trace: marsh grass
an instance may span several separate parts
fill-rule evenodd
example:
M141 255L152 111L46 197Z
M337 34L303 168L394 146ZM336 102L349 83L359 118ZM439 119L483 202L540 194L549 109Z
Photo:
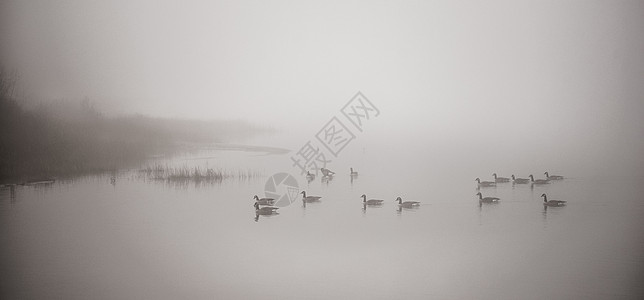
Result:
M148 179L171 182L193 182L197 183L202 182L221 182L228 179L241 180L248 180L256 178L263 177L263 173L251 170L231 170L208 168L181 166L183 167L173 167L159 164L155 164L139 170Z

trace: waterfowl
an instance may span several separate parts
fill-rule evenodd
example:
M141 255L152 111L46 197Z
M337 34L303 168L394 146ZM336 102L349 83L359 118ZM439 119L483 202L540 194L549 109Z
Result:
M255 202L260 205L271 205L274 203L274 199L272 198L260 198L256 195L252 198L257 201Z
M254 206L256 215L268 215L276 213L276 211L280 208L270 206L264 207L260 207L258 202L255 202Z
M403 202L401 197L397 197L396 202L397 200L400 207L409 208L416 207L420 205L420 202L416 201L407 201Z
M306 177L308 180L312 180L315 179L315 174L310 173L310 171L307 171L307 173Z
M371 199L367 200L365 194L364 194L360 197L363 198L363 203L367 205L379 205L383 204L384 200L375 199Z
M303 195L302 201L305 202L312 202L319 201L321 197L319 196L307 196L305 191L301 191L303 192L299 193Z
M354 171L353 168L350 168L350 176L358 176L358 172Z
M501 198L493 197L482 197L482 195L480 192L475 195L478 195L479 199L480 202L487 203L495 203L499 201L500 199Z
M511 176L513 183L518 184L526 184L530 182L530 180L525 178L516 178L515 175L513 175Z
M335 175L335 172L334 172L330 170L325 168L321 168L320 170L324 176L328 176L327 177Z
M544 205L547 206L562 206L566 205L566 201L556 200L547 200L547 196L545 193L540 196L544 198Z
M529 176L531 180L532 184L548 184L550 183L548 179L539 179L535 180L532 174Z
M495 182L497 183L501 183L508 182L511 180L509 178L501 177L497 177L497 174L495 173L493 173L493 177L495 178Z
M476 178L475 181L477 181L479 187L487 187L496 186L496 184L495 182L485 181L481 181L480 178Z
M554 175L550 176L548 172L544 172L544 174L548 180L562 180L565 178L562 176L558 175Z

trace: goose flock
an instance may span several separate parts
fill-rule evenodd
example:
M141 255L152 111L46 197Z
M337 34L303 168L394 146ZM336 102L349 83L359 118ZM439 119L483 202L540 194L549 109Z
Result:
M488 187L496 187L498 183L503 183L512 182L512 184L523 184L542 185L549 184L553 181L558 180L563 180L565 177L558 175L550 175L547 171L543 174L547 177L544 179L535 179L532 174L528 175L529 179L525 178L521 178L515 177L515 174L511 175L511 179L502 177L498 177L496 173L491 174L495 180L494 182L490 181L481 181L479 177L474 180L477 182L477 189ZM544 206L562 206L566 205L566 201L556 200L548 200L545 193L540 196L544 198ZM497 203L502 199L495 197L483 197L480 191L475 195L477 195L480 203Z
M510 178L501 177L494 173L492 175L495 181L483 181L479 178L474 179L477 183L477 189L489 187L495 187L500 183L524 184L541 185L550 184L551 181L562 180L565 178L559 175L551 175L544 171L545 179L537 179L531 174L526 178L519 178L512 174ZM271 198L259 198L256 194L253 198L255 201L254 206L256 214L256 220L259 215L268 215L277 214L278 207L274 207L275 199ZM362 194L360 197L365 208L368 206L379 206L384 204L386 200L378 199L367 199L366 194ZM418 201L403 201L402 197L397 197L394 201L398 203L399 208L414 208L419 207L421 203ZM547 196L544 192L541 196L544 202L544 206L558 207L566 205L566 201L558 200L548 200ZM322 197L318 196L307 195L306 191L301 191L302 199L303 204L314 202L319 202ZM479 192L475 195L478 196L479 203L498 203L501 199L497 197L485 197ZM337 173L325 168L320 169L323 176L321 180L329 180ZM358 176L358 172L351 168L349 174L352 179ZM307 171L306 178L309 182L315 178L315 175Z

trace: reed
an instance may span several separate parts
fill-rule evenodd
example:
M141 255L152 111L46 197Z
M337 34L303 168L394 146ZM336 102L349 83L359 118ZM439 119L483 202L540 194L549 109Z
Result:
M150 165L139 170L139 172L143 173L147 178L155 180L172 181L178 182L185 181L190 181L199 182L203 181L212 182L220 182L227 179L248 180L260 177L264 177L262 173L248 169L249 170L239 170L231 171L218 168L186 167L188 166L174 167L166 165L156 164L154 165Z

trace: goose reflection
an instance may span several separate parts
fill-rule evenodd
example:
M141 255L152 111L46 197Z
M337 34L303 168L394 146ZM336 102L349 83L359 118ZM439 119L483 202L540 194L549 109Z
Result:
M270 206L264 207L260 207L260 204L256 201L253 206L254 206L255 210L255 219L256 223L259 219L259 215L265 216L278 215L277 210L280 208Z
M321 181L322 183L326 183L328 186L329 182L333 180L333 176L331 175L327 176L323 176L321 177Z

